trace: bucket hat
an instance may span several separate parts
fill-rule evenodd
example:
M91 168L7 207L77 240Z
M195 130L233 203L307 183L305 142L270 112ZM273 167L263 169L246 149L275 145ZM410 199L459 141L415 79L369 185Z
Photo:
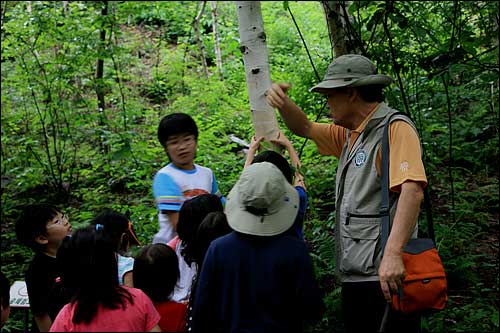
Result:
M389 76L382 74L377 74L377 69L373 62L361 55L353 54L347 54L337 58L329 65L325 75L323 81L311 88L310 91L315 92L324 92L325 90L343 87L355 87L371 85L381 85L386 86L393 82L393 79Z
M299 199L297 191L288 182L280 170L275 166L268 162L260 162L251 165L245 169L237 182L230 192L227 198L225 213L227 214L228 223L233 230L246 234L261 236L272 236L280 234L289 229L293 224L299 208Z

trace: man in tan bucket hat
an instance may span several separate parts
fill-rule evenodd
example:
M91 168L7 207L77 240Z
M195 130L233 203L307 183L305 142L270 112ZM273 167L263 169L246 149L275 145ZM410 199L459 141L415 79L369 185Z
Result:
M424 188L427 182L422 160L420 142L415 126L407 117L393 114L398 112L384 103L383 89L394 81L389 76L377 73L376 65L365 56L350 54L338 57L330 64L322 81L310 90L326 96L333 124L312 122L302 110L287 96L288 84L273 84L266 93L268 103L278 109L287 127L295 134L313 140L322 155L334 155L339 159L336 180L336 224L335 228L336 252L336 274L342 284L342 305L345 325L348 332L373 332L378 331L387 302L402 283L405 273L402 257L402 250L409 239L416 237L418 216ZM384 125L389 122L389 142L390 150L389 163L390 213L392 228L382 258L380 205L381 201L381 142ZM420 316L402 316L395 312L390 315L387 330L395 332L420 332Z
M323 81L310 89L310 91L327 93L327 90L337 88L349 86L352 87L356 87L374 85L379 85L386 86L393 82L392 78L386 75L380 74L376 74L376 66L367 58L360 55L349 54L339 57L329 65Z

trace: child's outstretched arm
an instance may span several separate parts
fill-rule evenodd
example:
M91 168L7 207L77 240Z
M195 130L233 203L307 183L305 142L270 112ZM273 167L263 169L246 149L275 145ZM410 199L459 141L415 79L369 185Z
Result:
M271 142L282 146L286 148L288 152L290 158L290 162L295 171L294 180L294 186L300 186L306 189L303 175L300 172L301 163L299 158L292 144L284 134L280 130L276 139L270 139Z
M244 166L244 168L248 167L252 162L255 155L260 146L260 143L263 141L264 137L261 137L257 139L255 136L252 136L251 142L246 156L246 160Z
M49 332L50 328L52 325L52 321L48 313L44 313L46 314L39 315L35 315L34 318L35 322L37 325L40 332Z

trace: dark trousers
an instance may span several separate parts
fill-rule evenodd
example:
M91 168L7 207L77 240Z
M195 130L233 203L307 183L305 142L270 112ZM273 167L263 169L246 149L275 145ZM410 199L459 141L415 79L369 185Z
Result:
M343 283L341 296L342 302L342 308L344 323L347 332L378 332L384 313L385 308L387 303L383 295L379 281L369 282ZM404 315L398 312L391 311L388 318L385 332L421 333L421 315Z

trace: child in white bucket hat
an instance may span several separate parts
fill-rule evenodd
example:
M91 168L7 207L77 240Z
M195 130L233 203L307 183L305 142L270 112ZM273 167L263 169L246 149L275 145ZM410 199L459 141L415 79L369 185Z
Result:
M254 163L245 169L228 196L225 211L229 224L234 231L212 242L205 257L199 279L193 307L193 332L231 332L244 330L246 332L302 332L305 322L320 320L323 305L314 273L311 259L305 242L285 232L293 225L299 206L298 192L289 183L279 169L270 162Z
M262 162L250 166L245 169L237 183L230 192L227 200L226 211L229 225L235 230L242 233L259 236L273 236L281 233L289 229L292 225L299 208L299 200L297 192L294 187L290 185L280 170L271 163L267 162Z

